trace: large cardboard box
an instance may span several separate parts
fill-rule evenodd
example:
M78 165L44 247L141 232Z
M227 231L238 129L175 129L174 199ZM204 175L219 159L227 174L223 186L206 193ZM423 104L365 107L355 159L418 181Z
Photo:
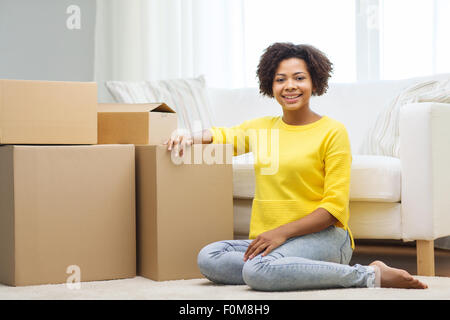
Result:
M99 144L149 144L154 145L163 144L177 128L177 115L170 107L163 103L125 104L114 103L116 104L98 103L98 140Z
M97 86L95 82L69 82L22 80L8 80L0 79L0 144L97 144Z
M164 146L141 145L136 147L137 237L138 275L155 280L169 280L199 278L203 277L197 266L197 254L204 246L215 241L233 239L232 148L232 145L194 145L185 154L186 163L179 164L178 160L173 161L171 152ZM201 160L202 154L212 154L217 159L223 159L214 165L211 160Z
M0 148L0 283L16 286L99 280L134 277L136 273L135 202L135 158L134 145L59 146L25 146L5 145Z

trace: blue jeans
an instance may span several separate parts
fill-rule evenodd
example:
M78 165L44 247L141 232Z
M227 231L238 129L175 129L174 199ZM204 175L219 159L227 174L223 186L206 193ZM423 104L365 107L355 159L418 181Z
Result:
M216 283L241 285L246 284L255 290L270 291L279 291L347 287L375 287L379 279L375 279L375 267L358 265L348 266L352 255L351 240L347 231L339 227L331 226L322 231L302 236L290 238L283 244L264 257L260 254L250 260L243 261L244 254L252 240L232 240L215 242L204 247L198 254L198 265L201 272L206 278Z

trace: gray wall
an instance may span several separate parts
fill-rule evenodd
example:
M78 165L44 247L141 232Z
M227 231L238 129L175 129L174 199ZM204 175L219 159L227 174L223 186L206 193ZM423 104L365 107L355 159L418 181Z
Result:
M96 0L0 0L0 78L7 79L78 81L93 81L94 74ZM69 29L65 22L73 15L65 12L70 5L77 5L80 9L80 29Z

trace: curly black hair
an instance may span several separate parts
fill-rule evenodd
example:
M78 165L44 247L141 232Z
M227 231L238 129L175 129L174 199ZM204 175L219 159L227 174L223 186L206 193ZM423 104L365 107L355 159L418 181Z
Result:
M307 66L309 74L311 75L313 87L313 95L319 96L325 93L328 87L328 80L331 76L333 69L333 65L323 52L310 45L304 44L295 45L295 44L288 42L283 43L274 43L267 48L261 57L257 70L257 76L259 80L259 84L260 94L273 98L273 83L276 71L280 63L284 60L291 58L298 58L304 60Z

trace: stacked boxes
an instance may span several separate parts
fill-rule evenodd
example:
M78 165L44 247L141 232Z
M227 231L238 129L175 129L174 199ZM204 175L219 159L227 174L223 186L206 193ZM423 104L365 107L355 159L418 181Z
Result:
M0 80L0 209L0 282L15 286L111 279L131 277L136 275L135 230L135 162L134 145L97 145L97 83L9 80Z
M182 158L174 158L176 152L167 152L167 146L162 145L177 128L176 115L166 104L153 104L131 105L121 104L113 105L109 104L99 105L98 129L98 139L104 143L134 143L136 147L136 192L137 236L137 274L153 280L169 280L197 278L202 277L197 265L197 256L202 247L211 242L233 238L232 152L232 145L194 145L188 149Z
M231 145L194 145L181 162L162 145L176 128L176 113L164 103L131 105L117 104L97 104L97 83L12 80L0 80L0 282L13 286L115 279L133 277L137 274L155 280L184 279L201 277L196 262L198 251L205 245L216 240L233 239L233 226Z

